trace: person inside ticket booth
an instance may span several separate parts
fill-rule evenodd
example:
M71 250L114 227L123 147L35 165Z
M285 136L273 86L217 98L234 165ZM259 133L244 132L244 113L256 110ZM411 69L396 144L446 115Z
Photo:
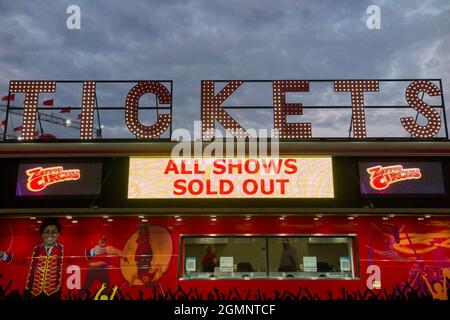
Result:
M288 241L283 241L282 243L282 247L283 247L280 259L280 262L278 270L280 272L294 272L299 271L299 263L296 250Z
M215 248L211 245L207 245L205 248L205 251L203 255L201 260L202 270L204 272L214 272L214 268L218 266L218 260L215 252Z

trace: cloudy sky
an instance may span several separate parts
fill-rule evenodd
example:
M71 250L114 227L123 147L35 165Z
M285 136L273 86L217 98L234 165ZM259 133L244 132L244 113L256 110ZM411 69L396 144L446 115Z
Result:
M119 80L136 79L166 79L174 81L174 128L186 128L192 131L194 121L200 119L200 81L210 79L331 79L442 78L445 100L450 102L450 4L448 0L297 1L279 0L238 0L216 1L211 0L149 1L92 0L88 1L20 0L0 0L0 95L7 94L10 79L78 80L89 79ZM349 110L310 111L292 120L312 122L314 136L346 136L350 122ZM367 125L370 136L408 136L398 120L402 116L416 114L410 110L383 110L367 110ZM291 96L291 100L310 105L344 105L350 103L349 95L332 93L332 83L311 86L311 93ZM271 85L249 84L228 101L226 105L271 105ZM269 128L273 125L272 110L246 112L230 111L245 128ZM381 85L382 95L367 97L367 104L406 104L404 96L405 83ZM105 112L102 121L105 137L130 136L123 120L123 112ZM123 106L126 93L132 86L126 85L115 88L99 86L98 98L101 106ZM80 86L61 86L54 97L57 105L79 105L81 97ZM81 30L69 30L66 25L68 5L78 5L81 11ZM369 15L366 11L369 5L378 5L381 10L381 30L371 30L365 25ZM45 131L63 136L70 135L77 136L79 132L61 133L62 127L45 124ZM142 122L151 124L155 114L149 112L139 115ZM147 98L141 102L150 106L153 100ZM430 103L440 103L436 100L424 97ZM45 94L41 99L53 97Z

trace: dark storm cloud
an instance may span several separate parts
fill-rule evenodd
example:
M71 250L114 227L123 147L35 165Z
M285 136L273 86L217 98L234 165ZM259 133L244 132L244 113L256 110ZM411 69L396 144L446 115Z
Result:
M200 119L200 80L205 79L295 79L348 78L443 78L444 92L449 92L450 8L448 1L271 1L267 0L227 1L76 1L3 1L0 7L0 89L6 93L9 79L174 79L174 126L192 129L194 120ZM347 128L350 120L345 114L330 113L318 113L312 128L332 131L339 127ZM366 7L372 3L381 6L381 30L369 30L366 26ZM81 7L81 30L67 30L66 25L66 7L75 3ZM370 114L370 120L385 123L393 128L398 125L398 116L390 117L389 111ZM271 119L258 113L240 121L254 127ZM334 103L343 100L342 96L331 94L318 95L318 103ZM123 119L106 119L111 131L118 132L123 125ZM117 96L118 105L123 104L125 96ZM403 101L403 96L389 98ZM75 97L79 92L67 92Z

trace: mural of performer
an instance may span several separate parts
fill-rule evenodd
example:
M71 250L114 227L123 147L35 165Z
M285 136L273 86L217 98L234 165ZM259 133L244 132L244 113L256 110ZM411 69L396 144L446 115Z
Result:
M407 260L407 259L399 255L394 246L400 243L400 234L404 228L403 224L399 229L396 225L390 225L390 233L386 233L383 231L373 223L372 226L387 237L385 241L385 250L380 250L369 247L373 253L386 258L398 260Z
M128 259L125 253L118 249L114 247L107 244L108 240L106 236L102 236L99 240L97 245L90 249L86 250L86 258L90 261L88 269L86 279L79 293L80 298L86 291L90 289L93 284L98 281L104 285L105 294L109 294L111 289L110 278L108 269L109 269L111 264L110 261L112 257L119 257L126 262L128 262Z
M61 284L64 249L63 245L57 242L61 230L61 226L57 219L48 218L44 220L40 226L39 231L43 240L42 243L34 247L30 264L30 267L27 278L24 297L27 299L39 300L56 299L61 299ZM9 263L13 260L13 254L8 252L0 251L0 257L2 261Z
M173 252L172 238L169 232L163 227L156 225L151 225L147 222L143 223L139 223L135 232L130 236L123 249L128 255L129 259L129 263L125 263L121 260L121 267L122 275L130 285L153 287L153 289L158 288L164 296L165 295L161 281L170 264Z
M385 250L380 250L374 249L369 246L369 253L372 252L380 256L402 262L407 262L412 263L408 271L408 279L406 284L400 286L412 288L421 292L427 291L433 298L442 300L446 299L447 295L446 288L444 291L441 281L446 287L446 280L442 278L446 271L442 274L442 269L448 267L450 261L446 252L448 237L448 225L442 225L438 222L430 222L429 225L434 226L444 227L444 229L436 232L422 233L408 233L403 224L400 229L395 225L390 225L390 233L385 233L372 222L373 227L387 237L385 244ZM422 255L432 255L432 258L422 258Z
M137 246L135 254L135 258L137 269L137 278L142 281L143 285L150 285L154 278L156 273L157 269L152 269L153 252L150 240L150 235L149 228L148 224L144 223L138 226L138 237L136 241Z

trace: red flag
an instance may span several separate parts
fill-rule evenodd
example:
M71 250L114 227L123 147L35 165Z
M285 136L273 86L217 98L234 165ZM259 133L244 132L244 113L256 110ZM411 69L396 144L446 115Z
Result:
M0 123L1 127L2 126L6 125L6 118L5 120L1 120Z
M43 101L43 105L48 106L53 106L54 103L54 99L48 99Z
M1 100L4 101L9 101L7 100L11 101L14 101L15 95L16 94L12 94L4 96L3 96Z
M19 127L15 127L13 130L14 132L18 131L22 131L23 126L17 126Z
M65 107L67 108L60 108L62 109L58 112L61 113L70 113L71 112L71 108L69 107Z

